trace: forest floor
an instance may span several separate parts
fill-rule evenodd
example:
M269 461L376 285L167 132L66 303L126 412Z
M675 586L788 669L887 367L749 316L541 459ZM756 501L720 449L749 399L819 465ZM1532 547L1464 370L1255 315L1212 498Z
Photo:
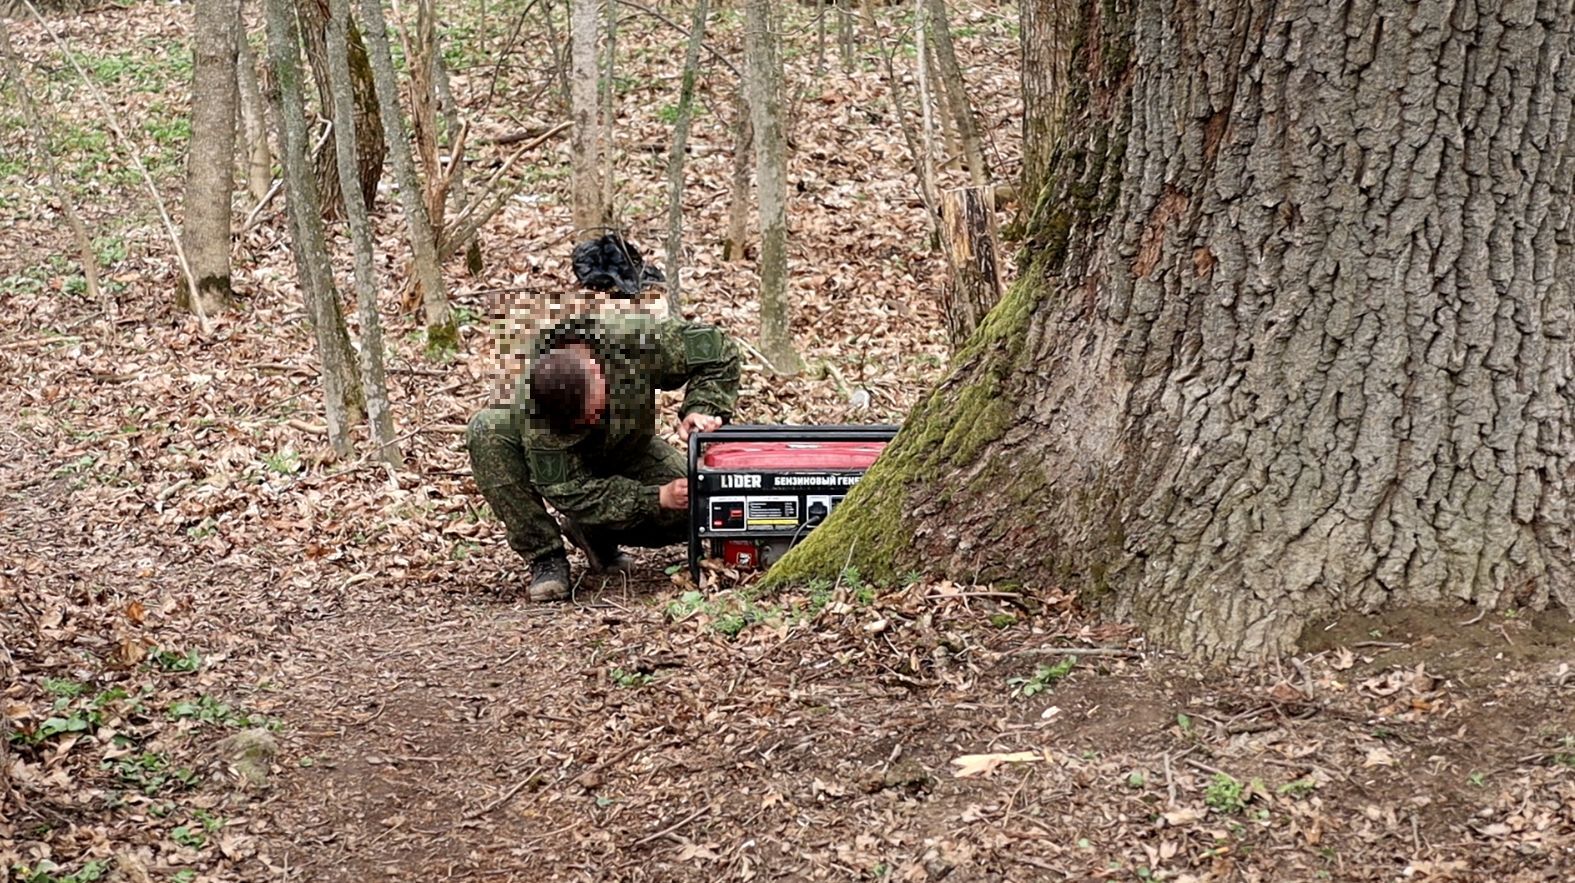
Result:
M1575 864L1575 631L1562 613L1418 611L1316 624L1300 657L1246 670L1202 670L1148 645L1134 628L1090 615L1071 586L1011 592L920 579L880 587L856 575L770 597L714 572L699 591L677 569L679 549L646 554L632 583L583 583L572 604L536 606L520 597L525 575L470 481L460 430L500 385L496 340L544 302L570 293L565 143L549 142L527 158L527 186L486 233L484 273L447 272L465 332L459 353L424 356L417 324L387 295L393 396L410 468L398 473L324 456L313 360L278 203L235 239L241 306L204 333L169 305L176 277L152 206L90 92L37 24L13 23L29 85L52 115L51 142L104 265L110 306L90 300L9 83L0 107L0 545L0 870L17 881L870 879L1555 880ZM791 15L794 334L812 369L788 381L747 366L741 418L756 422L896 422L940 375L947 353L935 295L944 266L926 246L925 217L876 38L859 28L850 71L842 68L834 17L821 75L811 11ZM111 103L167 199L180 189L191 7L146 3L51 21ZM730 75L715 67L704 78L687 194L692 312L753 340L752 264L720 261L730 166ZM637 16L622 31L621 207L637 242L653 251L664 222L663 153L681 40ZM488 138L556 120L536 97L551 88L544 37L526 40L488 104L489 67L524 3L448 4L456 90ZM966 2L953 7L973 90L1001 177L1016 173L1015 8ZM398 212L385 192L378 219L384 279L404 277ZM738 16L726 10L710 41L736 54ZM880 11L887 46L899 35L901 12Z

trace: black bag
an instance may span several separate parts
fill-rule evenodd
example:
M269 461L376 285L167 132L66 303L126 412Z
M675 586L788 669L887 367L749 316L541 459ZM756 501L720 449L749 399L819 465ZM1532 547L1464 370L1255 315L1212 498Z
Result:
M572 254L572 265L576 278L582 286L599 291L615 291L627 297L636 297L644 288L654 284L665 284L665 277L657 267L646 264L638 249L617 233L607 233L596 239L583 242L575 247Z

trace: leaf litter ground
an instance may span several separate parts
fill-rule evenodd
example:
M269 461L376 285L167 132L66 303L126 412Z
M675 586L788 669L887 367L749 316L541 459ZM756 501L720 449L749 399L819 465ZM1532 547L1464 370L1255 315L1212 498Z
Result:
M1575 714L1569 710L1571 626L1561 615L1484 616L1425 611L1320 624L1300 657L1254 671L1200 671L1148 647L1134 630L1087 616L1072 590L1045 587L1031 596L932 582L869 587L856 576L771 598L715 573L703 592L664 576L677 551L647 554L633 584L582 584L573 604L545 609L517 597L524 576L470 482L459 432L469 414L507 385L494 342L571 290L561 141L529 156L531 183L487 230L484 275L448 269L466 329L461 353L427 361L408 317L392 322L391 383L414 472L392 476L363 462L324 462L314 368L277 205L237 238L238 284L248 299L206 339L167 307L174 280L153 214L85 92L35 25L17 24L13 35L56 114L53 143L104 263L113 312L86 300L56 205L33 170L11 99L0 132L3 407L14 419L0 431L0 626L7 747L0 801L0 867L19 880L548 879L1562 879L1575 830ZM807 377L778 381L750 360L742 418L766 422L896 421L941 373L946 347L934 297L941 278L874 39L860 31L853 72L841 71L833 28L824 76L816 76L814 20L795 11L788 60L796 92L792 181L795 336L812 366ZM188 55L186 16L147 4L52 21L108 93L168 196L178 189ZM730 160L727 74L706 76L686 195L692 312L753 339L752 265L719 260ZM664 209L660 167L679 39L634 17L621 33L627 89L620 100L621 207L637 241L653 249ZM954 13L999 173L1015 173L1018 106L1011 8L962 4ZM490 137L551 120L530 98L549 84L538 39L486 104L488 68L457 52L455 88ZM384 276L404 273L397 212L386 193L378 220ZM734 15L710 39L724 53L739 45ZM884 40L896 39L901 15L881 10Z

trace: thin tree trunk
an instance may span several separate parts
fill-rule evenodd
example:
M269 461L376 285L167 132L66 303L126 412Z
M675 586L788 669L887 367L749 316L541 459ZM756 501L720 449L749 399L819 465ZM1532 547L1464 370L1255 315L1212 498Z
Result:
M842 68L845 73L851 73L854 68L854 58L855 40L852 14L849 8L850 0L837 0L836 7L837 13L839 50Z
M922 145L921 180L925 195L923 199L933 215L938 204L935 168L934 120L928 78L927 50L929 26L923 0L915 0L915 35L916 62L915 69L921 120L921 141Z
M597 105L597 43L602 0L571 0L571 121L571 186L573 205L572 216L577 238L589 236L605 223L605 207L602 202L601 175L601 143Z
M29 138L49 179L51 189L54 193L77 247L89 299L101 303L105 321L114 329L114 303L105 294L100 283L100 270L90 235L76 208L73 196L69 191L50 147L48 132L53 128L52 122L43 116L23 76L22 69L11 43L7 23L0 18L0 56L7 78L13 83L27 122Z
M236 135L241 139L240 162L250 195L258 203L266 198L273 184L272 164L273 160L270 148L265 105L260 86L256 59L242 22L237 29L237 83L241 124Z
M374 76L363 41L353 22L346 22L351 48L350 63L355 89L355 136L361 164L358 174L360 192L368 210L374 205L387 151ZM333 97L326 65L325 31L328 13L328 0L301 0L297 6L306 51L325 117L333 119ZM342 189L337 170L336 153L331 144L314 158L319 192L324 201L325 217L343 218Z
M906 105L908 96L901 77L897 73L894 61L895 47L887 47L881 39L879 48L891 88L890 102L893 114L902 133L912 161L919 195L927 210L925 215L929 221L932 242L937 244L942 240L938 217L939 213L932 187L926 185L932 176L928 174L925 152L910 122Z
M925 53L927 84L933 93L943 146L941 168L949 168L954 163L962 164L963 159L963 150L954 119L950 112L950 100L947 91L949 86L940 74L935 47L934 33L930 33Z
M749 107L744 90L740 89L736 95L733 152L733 167L730 182L729 211L726 238L723 243L723 261L734 262L743 261L747 253L748 225L751 207L750 191L753 144L754 140Z
M989 182L989 171L985 161L980 133L968 96L967 85L957 58L947 13L946 0L922 0L928 7L929 25L940 75L940 90L944 93L950 117L961 139L972 183L976 186L983 186Z
M756 170L761 234L760 277L761 352L776 374L795 374L803 369L802 361L792 343L787 298L786 155L781 119L781 97L782 70L770 0L746 0L746 51L748 62L746 73L753 130L756 134Z
M439 158L436 89L434 81L434 57L437 53L435 23L431 0L417 0L414 26L401 25L410 87L412 133L425 187L424 201L435 232L443 229L447 197L444 171ZM395 13L401 12L396 3Z
M384 370L382 334L377 299L377 282L373 265L373 248L370 223L365 205L355 199L346 202L346 216L354 253L354 283L361 340L360 369L372 439L380 457L397 467L403 459L396 441ZM349 62L349 48L344 24L350 20L349 0L330 0L330 15L327 25L327 64L334 100L335 126L343 131L354 126L353 82ZM354 177L359 166L355 139L336 139L336 159L341 179Z
M1565 75L1575 51L1575 20L1567 0L1478 8L1428 1L1383 8L1228 0L1213 3L1119 2L1082 4L1058 45L1035 48L1024 74L1066 58L1066 95L1029 91L1030 131L1059 133L1030 154L1025 272L957 357L955 371L907 420L900 436L830 518L778 564L776 580L834 572L850 561L868 576L919 566L938 572L1061 586L1145 627L1149 640L1213 660L1289 653L1306 627L1349 612L1443 604L1537 609L1554 601L1575 609L1575 552L1569 532L1575 470L1570 279L1575 278L1575 80ZM1036 23L1053 22L1054 0L1028 0Z
M617 177L616 170L619 159L617 155L616 116L617 91L616 87L617 29L618 18L616 0L605 0L605 48L602 59L603 69L599 91L601 121L600 128L602 166L600 170L602 193L601 202L605 224L611 224L617 216L615 201Z
M679 316L682 302L681 288L684 173L688 137L690 131L700 46L704 42L709 6L708 0L695 0L683 71L672 145L667 168L669 202L666 254L667 297L670 315Z
M318 346L329 440L334 451L343 457L353 451L348 429L360 418L351 402L359 397L354 354L345 331L325 246L322 215L308 153L296 19L288 0L265 0L269 54L279 87L287 206L292 222L299 278Z
M455 142L461 127L457 106L451 90L446 64L441 51L437 51L433 53L434 80L445 124L451 163L452 195L457 215L463 215L469 207L470 201L467 177L467 164L464 160L464 155ZM485 269L479 235L472 235L463 241L467 271L473 276L478 276Z
M361 0L369 54L389 157L394 168L414 254L414 272L420 288L429 350L451 350L458 346L457 331L442 278L433 228L426 211L413 163L401 107L388 39L388 31L380 0Z
M198 288L195 294L182 288L176 302L183 308L192 310L191 300L200 300L200 312L209 316L229 306L232 299L230 243L237 107L237 32L239 28L239 0L199 0L193 7L195 17L191 139L186 177L183 246Z

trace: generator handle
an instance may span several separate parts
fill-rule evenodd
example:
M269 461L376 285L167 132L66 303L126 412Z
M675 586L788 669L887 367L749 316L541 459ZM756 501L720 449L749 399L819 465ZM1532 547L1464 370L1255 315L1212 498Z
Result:
M687 464L689 524L688 559L690 574L696 586L700 584L700 565L702 541L694 526L699 523L699 490L698 469L702 448L708 444L725 442L840 441L890 441L897 433L901 426L890 424L773 425L749 424L729 424L712 431L692 432L688 438Z
M691 460L689 464L691 473L695 472L701 447L711 443L734 442L831 441L890 441L897 433L901 426L888 424L798 425L767 425L740 424L724 426L714 431L692 433L690 437Z

